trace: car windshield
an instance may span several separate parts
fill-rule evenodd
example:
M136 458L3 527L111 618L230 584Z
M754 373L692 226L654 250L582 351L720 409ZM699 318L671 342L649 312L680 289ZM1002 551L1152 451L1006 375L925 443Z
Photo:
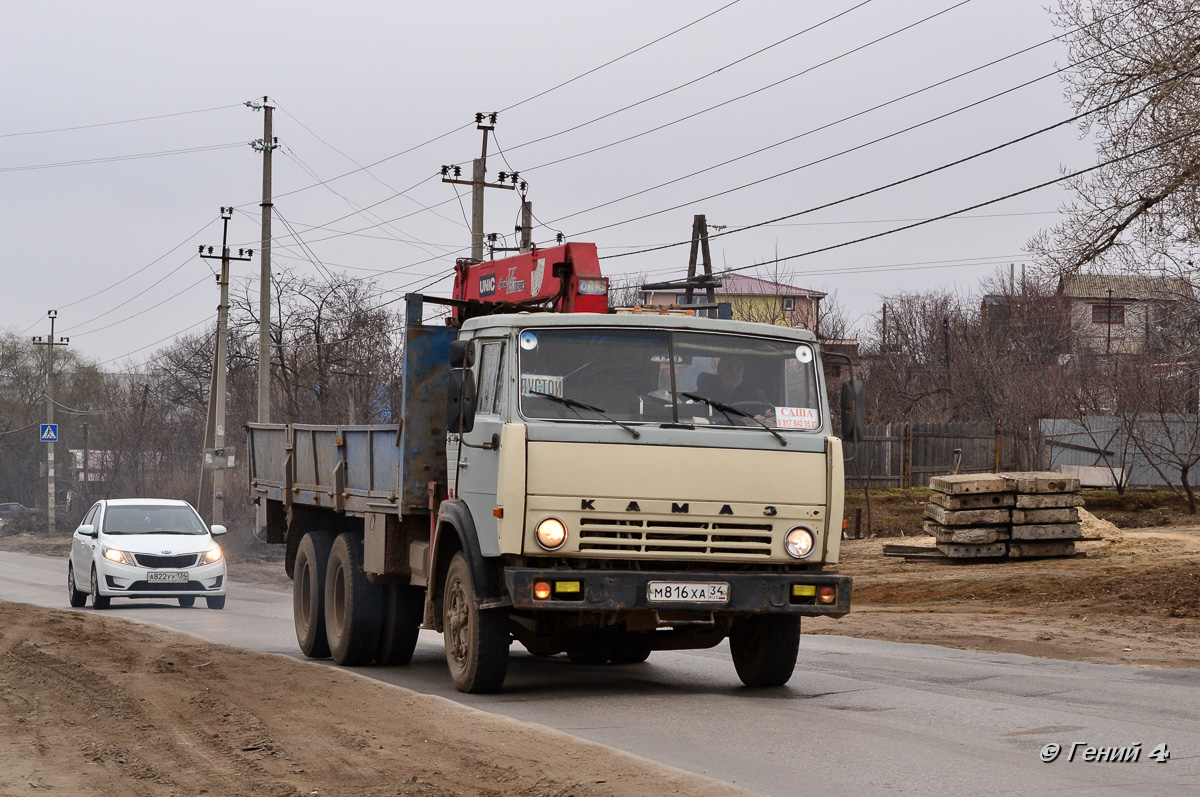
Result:
M752 416L773 429L814 430L822 425L813 347L806 343L729 334L642 329L530 329L520 334L520 407L525 418L575 421L734 426L759 426ZM550 396L572 400L572 404L551 400Z
M186 506L143 505L108 506L104 520L104 532L108 534L147 534L160 533L191 534L200 535L209 532L191 507Z

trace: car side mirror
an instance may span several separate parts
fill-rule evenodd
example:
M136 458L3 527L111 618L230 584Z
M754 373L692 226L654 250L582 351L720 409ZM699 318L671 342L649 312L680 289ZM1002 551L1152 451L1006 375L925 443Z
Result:
M476 387L472 372L465 369L451 369L447 399L447 431L451 433L467 433L472 431L476 412Z
M94 525L88 524L80 526L77 530L81 535L93 538L97 537L97 531Z
M842 439L847 442L858 443L866 439L865 418L865 387L861 380L851 379L844 382L842 386L841 407Z
M211 535L215 537L223 535L227 533L227 528L223 525L212 525L210 528Z

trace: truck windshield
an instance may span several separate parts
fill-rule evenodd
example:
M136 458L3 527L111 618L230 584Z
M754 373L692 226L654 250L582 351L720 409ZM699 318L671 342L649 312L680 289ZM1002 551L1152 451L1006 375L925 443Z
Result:
M523 417L577 422L606 423L605 418L584 416L546 395L582 402L602 410L610 419L628 423L665 423L743 427L764 424L774 429L815 430L821 426L819 388L813 346L803 342L716 333L639 329L530 329L520 333L520 406ZM744 414L723 411L713 404L732 406Z

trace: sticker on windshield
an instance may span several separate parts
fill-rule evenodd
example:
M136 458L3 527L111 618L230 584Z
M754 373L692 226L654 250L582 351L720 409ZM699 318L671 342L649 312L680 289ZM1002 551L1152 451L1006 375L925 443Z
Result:
M524 350L528 351L536 348L538 343L537 337L535 333L529 331L521 332L520 339L520 347Z
M522 373L520 379L520 391L523 396L533 396L540 393L563 397L563 376L527 374Z
M775 427L780 428L803 429L815 429L819 427L817 413L815 409L800 407L775 407Z
M797 360L802 363L807 363L812 361L813 357L813 352L810 346L802 345L797 347L795 355Z

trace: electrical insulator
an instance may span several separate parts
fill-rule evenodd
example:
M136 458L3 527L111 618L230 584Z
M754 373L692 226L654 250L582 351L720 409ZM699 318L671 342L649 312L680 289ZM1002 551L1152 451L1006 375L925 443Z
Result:
M498 174L499 183L504 183L508 176L508 172L501 171Z

